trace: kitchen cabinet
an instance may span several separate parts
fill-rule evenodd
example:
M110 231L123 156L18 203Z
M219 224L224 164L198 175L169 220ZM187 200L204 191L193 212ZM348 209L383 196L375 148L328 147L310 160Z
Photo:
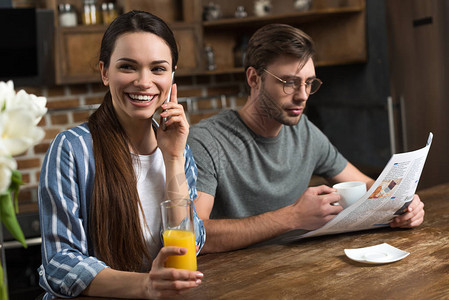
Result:
M252 10L254 0L215 0L222 12L222 17L216 20L202 21L203 8L211 2L207 0L117 0L117 7L123 12L136 9L152 12L168 22L174 33L179 45L180 51L177 76L185 76L198 74L237 73L243 71L241 65L235 64L234 49L243 37L248 37L263 25L276 22L289 24L301 28L313 38L317 47L317 66L327 66L365 62L367 58L365 19L365 0L314 0L311 8L306 11L294 11L292 0L282 0L272 1L272 11L266 16L255 16ZM56 66L56 84L95 82L100 80L97 64L101 38L107 25L80 25L73 27L61 27L56 12L55 16ZM53 8L57 13L58 4L69 3L75 7L78 13L78 24L81 24L82 0L47 0L47 8ZM216 67L213 71L206 71L204 49L205 45L209 45L213 48ZM248 16L244 18L234 18L234 12L237 6L244 6L248 12ZM97 8L101 6L106 0L98 0Z
M97 82L101 80L98 68L98 61L101 39L107 26L102 24L90 25L82 25L83 0L46 0L47 7L55 10L55 64L56 84L63 84ZM195 0L117 0L117 7L122 13L134 9L143 10L151 12L168 22L178 42L180 51L177 75L180 76L197 72L202 69L201 42L201 27L197 21L200 16L195 16L193 9ZM60 26L58 19L58 5L65 3L72 4L77 12L79 25L71 27ZM98 11L105 0L100 0L96 4Z

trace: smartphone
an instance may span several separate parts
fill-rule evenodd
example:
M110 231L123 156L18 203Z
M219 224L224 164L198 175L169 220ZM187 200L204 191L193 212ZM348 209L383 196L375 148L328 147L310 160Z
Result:
M170 101L170 100L172 89L174 82L174 72L175 74L174 70L172 73L172 84L171 84L167 99L163 102L165 103L169 101ZM162 122L161 127L162 125L162 130L166 130L166 124L165 124L167 120L167 117L163 117L165 118L162 118Z

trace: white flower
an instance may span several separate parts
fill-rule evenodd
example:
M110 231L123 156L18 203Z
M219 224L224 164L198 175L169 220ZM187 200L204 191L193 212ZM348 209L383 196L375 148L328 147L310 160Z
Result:
M42 140L45 134L43 129L36 126L35 121L35 117L32 112L17 108L12 110L7 110L0 113L0 132L1 136L0 143L0 153L8 153L13 156L21 154L28 150L32 146Z
M34 116L35 120L35 125L37 125L42 117L47 111L46 104L46 97L38 97L32 94L27 94L24 90L20 90L14 97L10 97L6 98L6 104L4 110L11 110L18 109L27 111ZM10 86L13 90L13 86L12 81L9 81Z
M0 103L1 107L0 114L0 155L9 155L13 156L21 154L28 150L32 146L42 140L45 134L42 128L36 127L42 117L46 112L46 98L28 94L23 90L15 93L12 81L5 83L0 81Z
M12 157L0 155L0 195L5 193L7 192L11 182L12 170L16 169L17 168L17 164L15 160Z

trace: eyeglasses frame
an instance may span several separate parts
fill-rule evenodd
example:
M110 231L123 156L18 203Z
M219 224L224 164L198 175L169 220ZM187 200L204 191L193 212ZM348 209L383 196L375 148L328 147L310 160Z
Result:
M267 69L263 69L263 71L264 71L282 83L283 83L283 90L285 94L289 95L293 94L296 90L296 89L291 93L290 94L285 92L285 84L287 84L287 81L282 79L269 71ZM320 84L320 85L317 90L313 92L309 92L308 95L311 95L317 92L320 88L323 83L319 78L313 78L313 80L317 80ZM301 81L300 86L303 86L303 84L306 88L306 93L307 91L307 87L312 84L306 82L302 83Z

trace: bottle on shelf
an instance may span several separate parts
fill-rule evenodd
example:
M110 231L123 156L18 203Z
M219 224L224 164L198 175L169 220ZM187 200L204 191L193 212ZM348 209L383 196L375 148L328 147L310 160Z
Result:
M101 5L102 19L104 24L108 25L109 24L118 16L118 12L114 3L112 2L106 2Z
M207 70L211 71L216 70L215 58L215 54L211 46L210 45L206 45L204 49L205 53L206 66Z
M100 12L97 8L96 0L84 0L83 10L82 19L84 25L90 25L101 24L101 16Z

